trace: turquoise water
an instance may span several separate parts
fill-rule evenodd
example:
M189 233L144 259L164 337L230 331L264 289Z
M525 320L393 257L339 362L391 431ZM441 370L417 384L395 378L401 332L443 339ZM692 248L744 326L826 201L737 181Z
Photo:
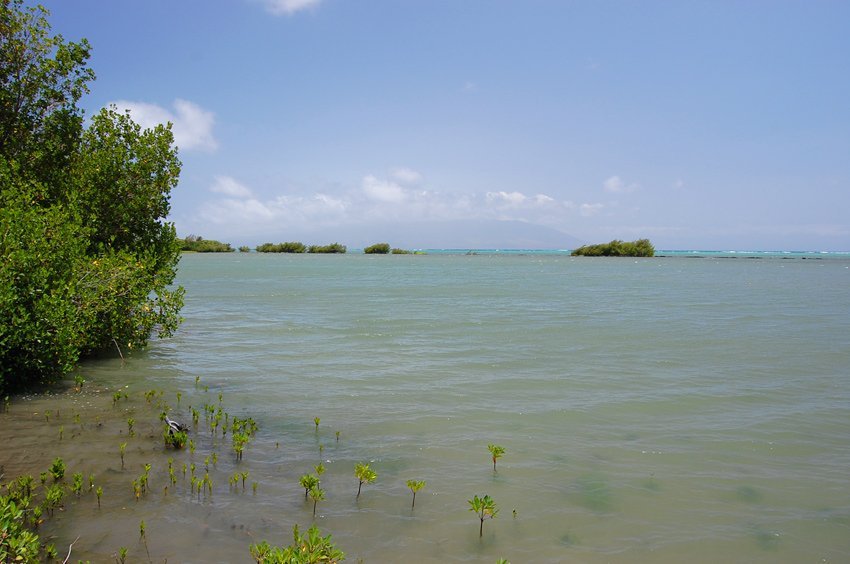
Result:
M3 456L7 473L43 466L56 454L106 483L102 513L89 500L69 503L64 514L45 525L60 547L80 536L73 557L103 561L121 545L144 558L138 539L139 519L146 519L151 556L156 561L251 561L246 546L259 540L288 544L292 525L312 523L312 503L306 503L297 479L322 460L327 500L319 502L316 522L354 562L494 562L501 557L517 562L841 562L850 560L850 266L847 258L726 260L710 253L702 258L604 259L570 258L566 252L407 255L184 255L178 278L187 291L184 326L173 339L157 342L145 351L85 364L86 392L17 401L4 417L0 437L24 457ZM163 450L155 409L140 396L147 389L161 390L179 419L189 420L188 407L222 403L230 414L256 418L261 430L237 465L226 441L196 429L197 452ZM167 458L199 464L216 451L214 496L197 499L182 480L163 493ZM478 522L465 502L475 494L492 496L502 510L478 539ZM154 492L135 502L129 484L147 460L158 478ZM379 476L355 501L354 464L369 461ZM249 471L247 492L229 489L227 478L236 471ZM66 438L55 441L57 420L39 415L62 406ZM406 479L427 480L411 511ZM506 447L494 473L487 443ZM121 469L117 453L119 442L128 441L127 469ZM125 384L129 398L112 407L112 392ZM126 437L128 413L138 421L139 435ZM74 438L69 412L85 414Z

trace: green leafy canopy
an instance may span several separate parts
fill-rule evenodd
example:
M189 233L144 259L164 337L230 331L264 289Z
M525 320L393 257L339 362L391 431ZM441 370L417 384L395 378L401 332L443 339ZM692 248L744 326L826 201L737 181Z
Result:
M172 287L179 255L174 226L165 221L170 209L170 191L176 186L181 168L169 125L144 130L114 107L101 109L84 127L83 110L77 105L95 75L87 66L90 47L87 41L67 42L59 35L52 35L44 7L25 7L21 0L0 0L0 235L0 393L28 388L52 382L68 373L83 356L109 348L127 349L144 346L154 330L167 337L179 326L183 289Z

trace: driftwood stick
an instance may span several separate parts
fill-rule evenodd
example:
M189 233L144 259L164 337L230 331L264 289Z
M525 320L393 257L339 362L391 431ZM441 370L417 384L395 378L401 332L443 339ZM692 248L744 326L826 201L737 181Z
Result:
M122 363L126 361L125 360L121 350L120 347L114 337L112 340L115 345L120 357L122 361Z
M70 558L72 550L73 545L80 539L79 535L69 546L69 548L68 553L66 557L63 561L63 564L67 564Z

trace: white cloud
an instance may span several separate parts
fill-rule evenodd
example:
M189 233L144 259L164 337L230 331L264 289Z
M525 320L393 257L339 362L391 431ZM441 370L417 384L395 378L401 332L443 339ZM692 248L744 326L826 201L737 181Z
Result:
M227 176L216 176L214 184L209 188L213 192L237 198L248 198L252 197L252 193L250 189L241 184L231 177Z
M266 0L266 6L268 11L275 15L291 15L299 11L311 8L318 5L322 0Z
M404 201L407 197L405 191L401 186L394 182L385 180L378 180L375 176L369 175L362 179L362 191L371 199L383 202L391 202L398 203Z
M525 195L519 192L509 192L502 191L498 192L487 192L486 197L488 202L504 203L508 205L515 206L521 205L527 198Z
M398 183L409 185L415 185L420 183L423 179L422 175L418 171L403 167L392 169L391 175Z
M329 186L313 192L270 188L273 192L264 197L259 195L263 190L257 187L248 187L227 176L217 177L209 190L220 196L211 199L200 206L194 218L181 224L181 228L194 232L213 230L218 236L261 237L274 233L297 233L336 232L350 228L366 228L370 225L397 224L401 230L404 225L433 221L440 222L508 221L548 227L561 230L580 218L594 215L603 209L603 204L579 204L540 193L531 195L518 191L469 192L465 191L434 191L420 185L410 185L421 181L421 175L411 169L391 169L386 177L367 175L345 187Z
M579 213L584 217L590 217L595 215L604 208L604 205L600 203L588 204L590 203L584 203L579 206Z
M603 187L606 192L615 193L630 193L640 188L639 184L634 183L626 184L620 177L615 175L610 177L603 182Z
M122 100L111 102L120 111L129 111L132 119L144 128L151 128L157 125L171 122L175 143L179 149L213 151L217 148L218 144L212 133L215 120L214 114L192 102L177 98L173 103L173 111L154 104Z

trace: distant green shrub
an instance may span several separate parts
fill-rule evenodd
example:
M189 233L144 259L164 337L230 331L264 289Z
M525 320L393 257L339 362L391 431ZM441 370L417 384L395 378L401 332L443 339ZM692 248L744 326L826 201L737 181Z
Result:
M240 246L238 249L240 253L246 253L250 252L250 247L246 246Z
M181 251L196 252L235 252L229 243L224 243L214 240L208 240L198 236L190 235L183 239L178 239L178 243Z
M395 255L400 255L413 254L412 251L398 248L392 248L391 253Z
M332 254L336 253L343 254L347 252L347 247L339 243L332 243L332 244L323 246L315 245L311 245L308 249L308 253L319 253Z
M285 242L276 244L270 243L265 243L257 247L257 252L286 253L303 253L307 252L307 248L302 242Z
M377 243L372 245L365 248L364 251L365 254L389 254L390 250L390 245L387 243Z
M631 242L626 242L619 240L612 240L611 242L603 244L587 245L577 248L571 252L571 256L611 256L634 257L652 257L655 253L654 247L648 239L641 239Z

